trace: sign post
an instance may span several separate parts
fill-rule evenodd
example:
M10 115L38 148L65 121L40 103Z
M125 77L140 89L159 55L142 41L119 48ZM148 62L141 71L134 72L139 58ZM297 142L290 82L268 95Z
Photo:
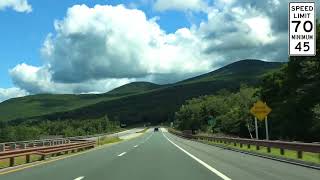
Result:
M269 136L268 125L268 118L266 115L265 121L266 135L266 140L269 140Z
M257 118L255 116L255 129L256 135L256 139L259 139L258 133L258 129Z
M267 104L261 101L257 101L250 110L251 114L255 116L255 123L256 135L256 139L258 139L258 129L257 120L263 121L264 119L265 121L266 135L266 139L269 140L268 124L267 119L268 121L267 115L271 112L271 108L267 106Z

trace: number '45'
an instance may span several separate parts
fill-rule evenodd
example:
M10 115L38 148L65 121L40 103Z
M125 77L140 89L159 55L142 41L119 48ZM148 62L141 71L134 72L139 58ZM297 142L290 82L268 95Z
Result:
M309 42L303 42L303 47L304 47L303 51L309 51L310 49ZM300 41L296 46L295 49L298 49L300 52L302 50L301 43Z

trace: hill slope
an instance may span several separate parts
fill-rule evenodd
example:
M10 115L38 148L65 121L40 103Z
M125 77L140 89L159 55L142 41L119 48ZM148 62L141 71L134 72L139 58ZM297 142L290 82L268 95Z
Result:
M42 94L34 95L18 98L14 98L0 103L0 120L8 120L25 117L29 117L43 115L62 111L66 111L97 103L103 101L111 100L125 96L130 94L139 93L160 87L160 85L155 84L147 82L134 82L122 86L103 94L82 94L78 95L68 94Z
M96 95L64 95L72 99L67 107L61 99L63 95L48 95L51 98L40 98L42 95L38 95L14 99L0 104L0 120L7 119L3 117L15 117L10 119L15 119L12 123L19 123L28 119L39 120L48 119L52 120L61 119L81 119L102 117L107 113L112 120L119 120L130 124L137 122L146 121L159 122L171 118L173 114L184 101L193 97L197 97L201 95L212 94L222 89L228 89L232 91L238 89L241 83L245 83L251 85L256 85L259 81L263 74L278 68L283 64L281 63L272 63L255 60L243 60L231 64L212 72L176 83L164 86L157 85L150 83L133 83L123 86L104 94ZM29 97L38 98L35 106L29 105ZM9 113L4 111L7 107L15 108L15 112L20 114L9 111ZM24 110L20 112L16 110L17 105ZM36 106L38 110L31 109ZM61 110L61 106L66 108ZM50 106L47 105L49 102Z
M140 93L142 92L151 90L156 89L161 87L161 85L156 84L148 82L131 82L133 83L126 84L117 88L114 89L106 93L106 94L113 95L127 95L131 94Z
M259 60L247 59L246 59L229 64L221 68L211 72L195 77L182 81L178 84L184 83L188 83L205 82L219 80L246 80L250 79L257 80L264 74L267 72L274 70L272 69L276 69L283 63L275 62L267 62Z

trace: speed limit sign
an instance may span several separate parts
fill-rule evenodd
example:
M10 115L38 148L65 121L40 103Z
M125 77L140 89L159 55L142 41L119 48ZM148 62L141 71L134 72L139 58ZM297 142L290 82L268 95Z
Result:
M289 56L316 56L316 29L315 16L316 18L315 11L315 2L290 2L289 5Z

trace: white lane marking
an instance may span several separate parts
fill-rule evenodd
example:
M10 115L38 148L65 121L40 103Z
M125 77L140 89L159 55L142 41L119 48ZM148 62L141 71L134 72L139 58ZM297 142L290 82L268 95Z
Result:
M125 154L127 153L125 152L122 153L118 155L120 157L124 155Z
M138 145L135 145L134 148L138 147Z
M175 146L182 151L192 158L205 167L220 177L224 180L230 180L232 179L228 177L217 170L201 160L185 150L170 140L167 136L162 133L165 138Z
M152 133L151 135L150 135L141 142L141 144L142 144L149 140L153 135Z
M81 180L85 177L83 176L81 176L75 179L73 180Z

